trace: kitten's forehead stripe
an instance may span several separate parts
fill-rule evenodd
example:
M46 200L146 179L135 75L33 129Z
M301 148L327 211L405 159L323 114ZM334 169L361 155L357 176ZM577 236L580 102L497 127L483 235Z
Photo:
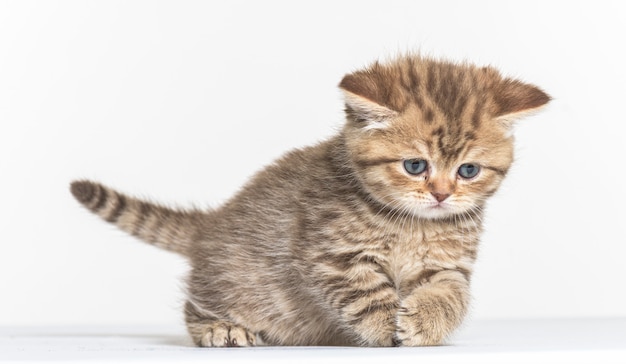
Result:
M427 69L427 91L432 93L434 91L436 83L436 79L437 73L435 69L434 64L430 63L429 62Z
M478 99L474 104L474 109L472 113L471 119L472 125L475 129L476 128L480 127L481 123L481 116L485 102L483 99Z

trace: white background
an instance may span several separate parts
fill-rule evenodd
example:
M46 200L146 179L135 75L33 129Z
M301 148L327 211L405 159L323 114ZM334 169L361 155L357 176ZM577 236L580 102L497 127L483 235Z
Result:
M410 49L434 56L494 65L505 73L542 86L555 100L540 114L522 121L517 128L517 161L506 183L489 206L486 229L473 283L474 318L587 317L626 316L626 264L624 160L626 156L624 105L626 78L624 43L626 6L624 2L576 1L524 1L169 1L0 1L0 325L93 324L169 324L182 322L183 280L187 267L183 259L134 240L82 209L67 191L71 179L92 178L129 193L183 206L216 206L234 193L253 173L289 149L310 144L332 135L343 123L342 102L336 86L343 75L376 60Z

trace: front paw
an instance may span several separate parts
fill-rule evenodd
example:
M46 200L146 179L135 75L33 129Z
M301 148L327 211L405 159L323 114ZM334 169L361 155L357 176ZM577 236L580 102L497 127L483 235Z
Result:
M454 309L449 303L439 299L429 299L427 300L420 300L412 305L400 308L396 317L397 321L396 339L400 346L429 346L440 345L444 340L460 323L460 313L454 311Z
M199 346L206 347L234 347L257 346L257 338L258 337L243 327L231 323L226 321L215 321L205 325L202 330L202 335L197 340Z

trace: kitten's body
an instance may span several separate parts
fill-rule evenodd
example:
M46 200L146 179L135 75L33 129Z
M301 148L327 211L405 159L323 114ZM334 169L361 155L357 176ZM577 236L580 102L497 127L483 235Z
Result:
M189 332L199 346L272 344L281 345L360 345L377 346L438 344L461 323L468 306L470 277L477 250L485 199L495 192L512 161L511 116L542 106L550 99L535 87L500 77L493 69L431 61L408 56L387 65L374 64L369 69L346 76L340 85L346 94L348 120L341 134L321 144L292 152L257 174L236 196L215 211L176 211L124 196L98 184L85 181L72 183L72 192L87 207L134 236L189 257L192 269L188 282L189 298L185 308ZM406 161L428 161L428 169L414 176L401 166ZM470 162L481 168L479 174L467 180L458 176L460 166Z

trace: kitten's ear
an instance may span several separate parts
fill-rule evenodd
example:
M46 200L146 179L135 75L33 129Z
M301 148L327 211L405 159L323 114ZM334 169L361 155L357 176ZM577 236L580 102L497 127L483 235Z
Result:
M513 79L508 78L501 81L495 89L495 95L496 111L495 116L498 121L502 123L505 127L510 128L515 121L523 117L536 111L546 104L551 100L550 96L536 86L518 81Z
M361 127L369 129L383 128L388 125L386 122L395 117L399 113L384 106L379 103L379 91L376 83L372 78L365 74L356 73L345 76L339 85L344 93L346 112L350 118L356 122Z

